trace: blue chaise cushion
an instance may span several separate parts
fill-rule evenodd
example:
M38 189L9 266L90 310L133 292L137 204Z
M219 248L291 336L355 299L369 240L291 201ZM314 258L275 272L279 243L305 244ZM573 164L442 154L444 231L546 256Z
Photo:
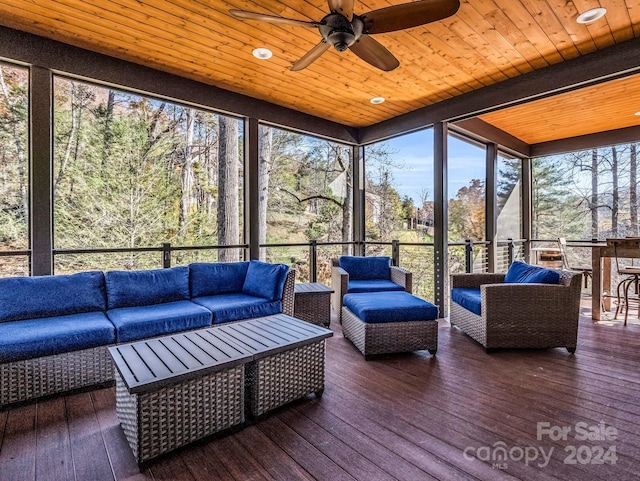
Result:
M546 268L544 267L531 265L520 261L514 261L509 268L505 276L504 283L528 283L551 284L558 284L560 277L559 273L555 270Z
M106 307L104 274L98 271L92 271L68 275L37 276L31 277L14 277L0 279L0 322L58 316L96 311L104 311Z
M340 256L338 261L340 267L346 271L349 275L349 280L371 280L375 279L390 280L390 270L391 262L389 257L385 256L371 256L367 257L357 256Z
M242 292L243 287L250 262L248 260L243 262L215 263L193 263L189 265L189 273L191 298L212 295Z
M451 301L454 302L479 316L481 315L481 290L474 288L453 288L451 291Z
M189 299L189 269L185 265L171 268L149 270L127 271L110 271L105 274L108 309L159 304Z
M43 356L46 356L111 344L115 344L115 330L113 325L107 318L103 312L84 313L0 323L0 363L11 362Z
M277 314L282 312L282 305L281 301L270 301L262 297L257 297L241 293L226 294L193 298L192 302L202 305L213 313L213 323L217 324L240 320Z
M349 280L347 288L347 293L379 292L384 291L405 291L404 287L389 280L375 279L377 280Z
M421 321L438 319L438 308L433 304L410 294L406 292L386 292L382 293L366 293L348 294L344 296L344 305L364 323L378 323L408 321Z
M289 268L283 264L274 264L251 260L248 267L246 277L242 289L242 293L252 296L259 297L272 301L278 301L282 299L283 291Z
M212 321L212 315L210 311L190 301L183 300L154 305L118 308L107 311L108 316L116 329L116 338L119 343L169 334L176 332L196 329L210 326Z

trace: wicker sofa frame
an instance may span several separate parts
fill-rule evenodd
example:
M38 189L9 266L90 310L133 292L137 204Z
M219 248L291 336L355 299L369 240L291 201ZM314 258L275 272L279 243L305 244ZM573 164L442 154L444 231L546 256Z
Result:
M332 269L331 286L334 292L331 295L331 305L333 309L338 315L340 319L340 323L342 323L342 313L343 299L348 290L349 275L347 271L339 267L337 257L332 260ZM396 266L391 266L390 270L391 281L404 287L405 292L412 294L412 272L406 269Z
M78 389L114 384L115 379L113 362L108 352L108 345L93 348L67 352L53 355L0 364L0 409L11 404L20 403L38 398ZM295 271L291 269L287 277L283 291L282 306L282 312L293 316L294 306L294 293Z
M571 354L576 351L580 302L582 273L570 271L557 271L561 274L559 284L503 284L505 274L484 273L456 274L450 276L451 288L476 288L481 290L481 315L478 315L451 301L450 321L452 326L456 326L483 346L488 351L500 348L542 348L565 347Z

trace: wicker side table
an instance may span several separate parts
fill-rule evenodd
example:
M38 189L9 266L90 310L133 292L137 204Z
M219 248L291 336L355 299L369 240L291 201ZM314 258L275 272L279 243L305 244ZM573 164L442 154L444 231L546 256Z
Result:
M294 290L294 316L298 318L314 324L328 326L330 325L331 309L331 294L335 291L322 283L296 283Z
M222 430L244 423L244 393L245 363L252 359L252 354L230 345L227 339L222 339L214 327L121 345L109 348L116 367L116 413L128 442L139 465L169 451Z

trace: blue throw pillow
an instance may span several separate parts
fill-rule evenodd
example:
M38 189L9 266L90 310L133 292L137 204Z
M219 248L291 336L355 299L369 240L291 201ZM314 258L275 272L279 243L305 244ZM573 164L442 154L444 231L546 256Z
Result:
M150 270L128 271L110 271L105 274L108 308L112 309L124 307L143 306L183 300L189 300L189 271L187 266L178 266L178 267Z
M24 277L14 277L0 279L0 322L58 316L96 311L104 311L106 307L104 274L99 271L92 271L68 275L59 275Z
M514 261L509 268L504 280L504 283L528 283L551 284L556 284L559 282L560 276L557 271L539 266L532 265L519 261Z
M242 292L245 279L249 265L249 261L242 262L216 263L193 263L189 265L189 271L191 298L197 297Z
M391 262L389 257L385 256L372 256L368 257L358 256L341 256L339 259L339 266L347 272L350 280L359 280L390 279L390 270Z
M276 301L282 298L283 291L289 268L283 264L273 264L253 260L250 261L243 287L242 292L246 294L267 299L271 301Z

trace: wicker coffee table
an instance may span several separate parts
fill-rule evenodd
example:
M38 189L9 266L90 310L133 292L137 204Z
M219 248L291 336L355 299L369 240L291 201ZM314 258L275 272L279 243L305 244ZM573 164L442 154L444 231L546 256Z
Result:
M108 348L116 367L116 412L125 435L139 465L155 457L196 440L244 422L244 365L253 358L253 353L232 343L214 327L121 345Z
M216 327L220 332L225 334L243 350L253 353L253 361L246 365L246 416L256 419L273 409L311 393L320 398L324 390L325 370L325 340L334 333L330 330L298 319L285 314L275 315L226 324Z
M323 325L327 327L330 325L331 315L331 294L335 291L322 283L313 282L315 283L296 283L294 289L294 316L298 318L314 324Z

